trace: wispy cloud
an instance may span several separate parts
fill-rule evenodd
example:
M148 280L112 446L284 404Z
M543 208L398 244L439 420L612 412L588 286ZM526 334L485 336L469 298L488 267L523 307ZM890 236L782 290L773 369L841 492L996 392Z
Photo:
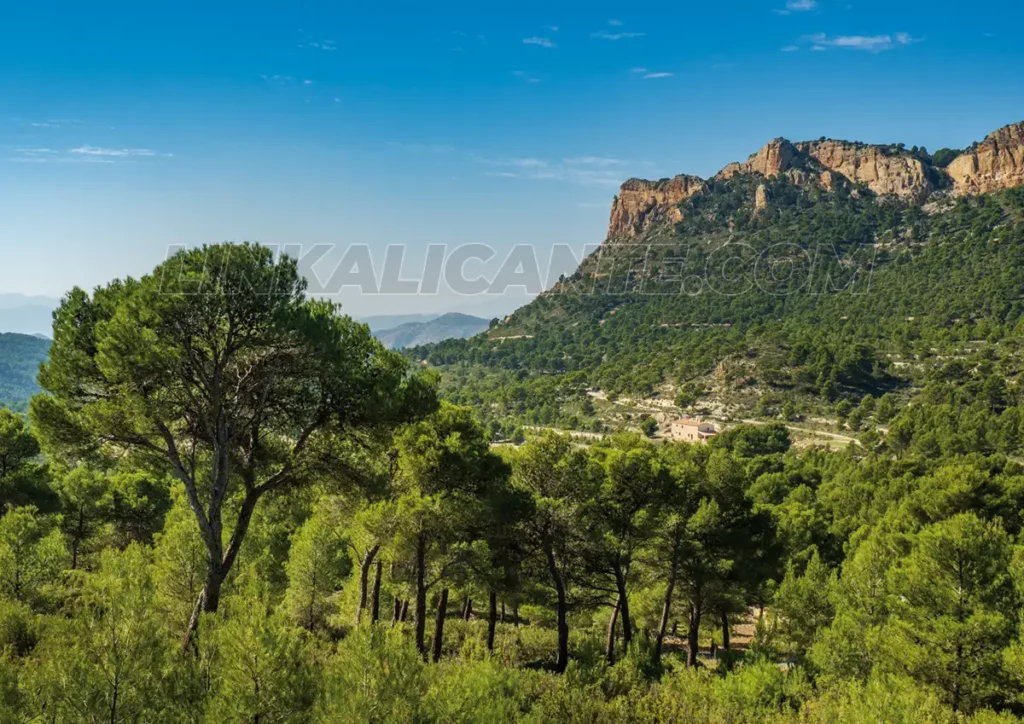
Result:
M7 160L18 162L29 163L67 163L74 162L113 163L129 159L154 158L160 157L169 158L174 154L159 152L151 149L135 148L112 148L87 145L65 150L60 150L47 147L31 147L17 148L13 150L14 155Z
M602 31L593 33L591 37L613 41L644 36L644 32L612 32Z
M874 53L882 52L921 41L912 37L909 33L901 32L891 35L859 36L861 35L830 37L823 33L816 34L802 37L802 40L811 44L813 50L840 49L857 50Z
M620 31L618 30L612 31L604 30L592 33L592 37L597 38L614 41L628 38L641 37L645 33L639 32ZM622 27L623 23L616 19L611 19L606 22L611 28L618 28Z
M816 0L789 0L785 5L785 9L777 9L773 10L776 14L783 15L788 15L797 12L808 12L818 7Z
M647 68L643 67L634 67L631 69L631 73L638 74L645 74L649 72Z
M617 159L597 156L582 156L554 161L533 157L497 159L477 158L477 162L494 168L484 172L487 176L499 178L535 181L559 181L594 187L617 187L620 183L623 175L619 168L622 162Z
M548 30L552 32L559 32L560 28L559 26L553 25L546 25L548 26L544 26L546 30Z
M171 156L171 154L160 153L151 149L141 148L113 148L86 145L71 149L70 148L69 153L87 156L113 157L115 158Z
M557 44L548 38L543 37L533 36L522 40L523 43L529 45L537 45L546 48L555 48Z
M326 51L332 51L337 50L336 42L332 40L327 40L323 41L315 41L297 44L299 48L308 48Z
M782 52L796 52L800 50L799 46L795 45L789 45L782 48Z
M643 76L643 79L656 79L672 77L674 76L674 73L668 72L651 72L653 73L648 73Z

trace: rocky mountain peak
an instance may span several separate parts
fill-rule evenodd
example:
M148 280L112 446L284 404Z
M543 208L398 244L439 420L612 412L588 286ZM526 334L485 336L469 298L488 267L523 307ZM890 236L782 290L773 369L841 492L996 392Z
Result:
M705 181L699 177L687 175L679 175L669 179L651 181L634 178L623 183L612 206L609 223L608 238L625 237L635 237L657 220L664 218L677 221L682 217L676 205L704 189Z
M988 135L984 140L954 159L946 169L954 183L954 192L958 195L970 195L1024 185L1024 122L1006 126Z

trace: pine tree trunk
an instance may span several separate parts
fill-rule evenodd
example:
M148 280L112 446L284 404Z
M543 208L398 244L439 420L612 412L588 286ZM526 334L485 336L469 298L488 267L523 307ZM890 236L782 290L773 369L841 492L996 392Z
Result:
M449 592L447 588L443 588L439 594L435 622L435 626L432 650L432 659L435 663L440 660L442 652L444 624L446 616Z
M630 615L628 597L626 590L626 580L625 575L621 568L616 568L616 582L619 600L618 606L620 615L622 620L622 631L624 648L628 649L632 641L632 623Z
M406 622L408 613L409 600L405 599L402 603L399 621L402 623Z
M420 534L417 538L416 545L415 572L416 583L414 616L415 642L417 649L422 655L426 656L427 652L425 641L426 609L426 592L425 573L426 543L424 535Z
M687 640L688 646L687 665L693 667L698 666L699 642L699 631L701 614L700 607L691 603Z
M399 622L401 614L402 608L402 600L397 595L394 600L394 609L392 623L392 628Z
M364 611L367 607L368 595L368 587L369 571L379 549L379 545L375 545L367 551L362 560L360 565L359 582L359 593L357 615L356 621L358 625L361 621Z
M609 665L615 664L615 630L620 611L621 599L617 599L612 611L609 621L607 632L606 649L606 657Z
M730 629L730 625L727 612L723 611L721 614L722 631L723 641L722 648L727 651L730 650L730 637L731 633Z
M202 613L215 613L219 605L219 599L224 578L224 574L217 566L209 566L204 586L199 595L190 618L189 624L184 637L182 646L184 650L190 647Z
M671 571L663 602L663 609L655 642L654 661L660 661L665 636L671 613L672 601L676 579L676 572L674 566Z
M568 666L568 645L569 633L567 617L567 598L565 585L555 559L553 550L548 546L545 551L550 575L556 592L558 645L555 669L557 673L563 673ZM518 609L515 613L516 625L518 625Z
M376 562L374 579L371 597L371 622L376 624L379 620L380 610L380 592L382 580L382 561L378 558Z
M504 601L501 602L500 619L501 624L506 622L506 606Z
M468 621L471 619L473 609L472 608L472 598L467 597L464 608L463 613L463 620Z
M493 653L497 620L497 591L491 590L489 596L488 620L487 641L487 651Z

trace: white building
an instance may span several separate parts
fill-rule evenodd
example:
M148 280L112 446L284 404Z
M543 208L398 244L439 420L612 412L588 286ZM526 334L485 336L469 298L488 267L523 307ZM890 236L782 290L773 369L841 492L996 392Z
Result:
M704 444L709 438L717 434L717 430L714 424L709 422L683 418L673 422L670 428L669 438L676 440L700 444Z

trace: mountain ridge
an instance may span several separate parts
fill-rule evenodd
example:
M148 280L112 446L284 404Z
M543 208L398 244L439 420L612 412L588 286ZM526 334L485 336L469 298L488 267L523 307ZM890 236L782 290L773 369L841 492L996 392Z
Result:
M923 204L936 193L951 190L952 196L965 196L1024 185L1024 125L1023 121L997 129L944 165L937 163L922 149L907 150L902 144L886 145L820 138L816 141L793 142L781 137L773 139L742 162L730 162L709 179L683 174L657 181L635 178L625 180L612 203L606 240L628 240L638 237L655 222L666 219L675 222L682 220L678 204L708 190L709 186L739 174L757 175L767 178L783 175L795 184L819 184L829 190L837 183L861 185L879 196L892 196L911 203Z

